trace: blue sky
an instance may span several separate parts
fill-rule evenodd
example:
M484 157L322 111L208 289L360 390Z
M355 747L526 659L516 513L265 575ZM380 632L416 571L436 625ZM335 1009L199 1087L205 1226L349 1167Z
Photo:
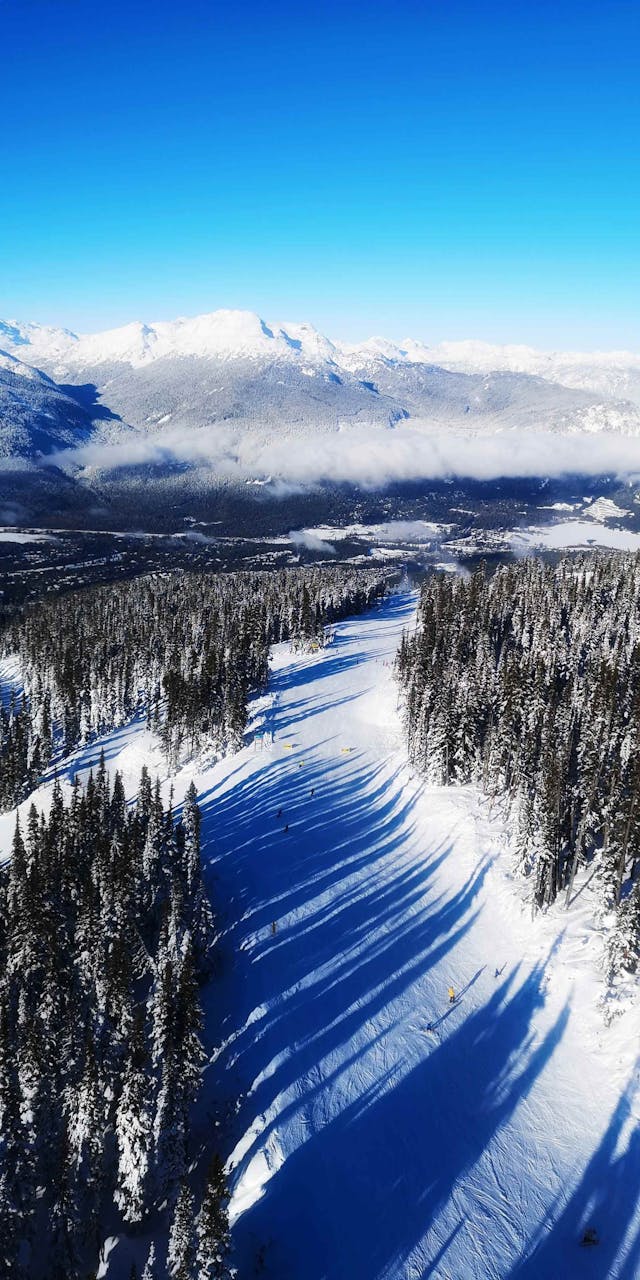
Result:
M181 5L145 0L0 0L3 118L0 154L0 314L89 330L140 318L152 320L229 306L248 307L272 319L307 319L332 336L356 339L375 333L435 341L469 336L550 346L640 346L640 93L638 82L640 7L636 1L419 0L220 4L215 0L184 0Z

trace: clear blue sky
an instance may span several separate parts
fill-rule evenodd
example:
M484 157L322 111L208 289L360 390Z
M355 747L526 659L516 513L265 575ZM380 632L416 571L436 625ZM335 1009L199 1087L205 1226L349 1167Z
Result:
M640 5L637 0L431 0L221 3L216 0L103 0L0 0L0 55L3 113L0 159L0 314L87 329L235 306L251 308L273 319L308 319L335 337L466 337L567 346L640 346Z

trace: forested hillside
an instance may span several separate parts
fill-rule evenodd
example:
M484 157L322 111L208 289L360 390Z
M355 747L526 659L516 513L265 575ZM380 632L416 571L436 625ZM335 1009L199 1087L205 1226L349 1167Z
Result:
M529 920L497 856L503 819L488 820L475 788L429 788L407 763L392 662L416 608L415 593L396 593L362 616L337 622L325 650L307 642L279 645L271 656L269 686L250 702L250 732L239 752L204 751L174 772L144 714L63 756L29 800L0 819L0 1132L0 1275L37 1280L229 1280L229 1270L281 1280L376 1280L446 1273L467 1278L575 1275L586 1233L597 1234L592 1266L614 1280L635 1274L638 1251L636 1058L638 1002L624 1000L614 1023L601 1016L603 934L591 928L599 850L589 834L589 866L577 874L567 924L560 905ZM433 758L459 778L453 748L470 701L458 636L473 639L468 590L507 663L509 628L525 634L515 576L490 609L485 593L499 589L498 578L424 589L450 627L438 674L450 697L453 731ZM562 590L597 590L592 610L559 611L567 636L580 624L586 671L607 595L598 564L569 565ZM528 611L541 638L547 631L545 571L529 584ZM574 657L542 666L543 703ZM620 906L632 897L631 836ZM487 772L486 789L519 805ZM593 709L588 690L576 681L576 704ZM404 640L402 661L409 670L412 641ZM515 709L519 686L513 673L509 697ZM7 681L20 664L3 666Z
M388 571L339 567L274 573L154 575L122 584L67 595L55 602L36 605L17 614L4 630L1 653L17 657L23 691L0 712L0 809L10 808L28 794L53 757L142 713L159 733L170 764L175 765L185 751L193 753L205 740L218 750L238 747L245 727L248 695L267 683L269 645L282 639L304 644L319 642L325 624L369 606L386 588L391 576Z
M405 701L405 721L411 759L433 784L477 783L486 791L505 797L507 820L519 871L530 880L535 903L542 909L564 892L569 903L577 869L592 863L600 916L609 929L608 953L611 977L620 970L636 971L640 946L640 557L632 555L588 555L562 560L555 568L532 559L499 570L490 578L482 568L467 580L449 575L434 575L423 585L417 633L403 640L397 664Z
M60 1280L95 1274L106 1221L134 1226L156 1209L175 1204L173 1236L199 1241L203 1277L214 1275L214 1259L226 1255L225 1188L221 1165L214 1162L196 1223L193 1200L183 1181L189 1166L189 1109L199 1089L203 1062L198 984L210 969L215 929L201 874L198 806L193 788L186 797L179 823L162 804L159 790L143 769L137 803L127 807L119 773L110 784L103 762L83 791L76 782L68 804L56 782L48 818L31 807L25 831L16 825L11 861L0 877L0 1275ZM192 1217L185 1228L185 1206Z
M169 1275L204 1280L228 1276L227 1192L221 1157L214 1145L199 1160L189 1143L189 1118L204 1066L198 986L212 971L216 929L200 866L200 813L192 784L177 819L144 767L136 800L128 804L119 772L110 779L103 757L96 773L65 791L55 777L48 811L34 807L16 823L11 858L0 873L0 1275L56 1280L97 1274L100 1246L110 1231L130 1231L161 1212ZM138 717L157 733L170 771L205 742L218 753L241 744L249 694L266 686L270 644L283 639L306 649L323 643L323 625L365 607L386 590L389 573L338 568L273 574L154 576L70 596L13 615L1 641L24 688L0 712L0 805L10 809L34 789L43 771L78 745ZM144 1280L160 1275L152 1244Z

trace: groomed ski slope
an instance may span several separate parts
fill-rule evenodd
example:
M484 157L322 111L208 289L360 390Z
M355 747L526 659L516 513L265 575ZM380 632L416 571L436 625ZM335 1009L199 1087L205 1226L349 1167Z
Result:
M252 733L244 750L219 762L185 767L172 781L178 805L193 776L199 789L210 888L222 930L219 972L204 991L209 1064L194 1129L200 1154L232 1129L232 1214L239 1280L259 1275L277 1280L507 1280L640 1277L640 1154L634 1086L639 1014L633 1007L607 1028L598 1005L597 938L588 926L587 885L570 910L532 919L517 885L510 883L499 834L471 789L429 789L407 768L391 665L403 628L414 625L415 596L393 596L369 615L337 625L333 642L317 654L291 654L285 645L274 651L270 692L253 703ZM101 746L133 795L143 761L154 772L164 767L156 745L140 723L85 748L67 763L65 780L97 763ZM119 1280L145 1257L150 1235L109 1241L101 1274ZM589 1251L578 1243L586 1226L596 1226L601 1243ZM15 815L0 818L0 843L8 852ZM38 806L49 803L50 782L34 796ZM450 983L459 997L448 1006Z
M224 1015L224 1043L208 1084L236 1082L242 1094L232 1207L241 1278L251 1275L264 1245L264 1274L282 1280L380 1280L385 1277L485 1280L492 1278L632 1277L640 1275L640 1161L629 1029L606 1028L597 1007L598 976L575 944L590 936L579 929L563 940L558 917L534 926L494 858L497 843L471 792L427 788L407 769L391 665L403 628L413 624L414 597L397 595L369 616L340 624L324 653L296 657L282 647L274 656L271 692L255 717L275 733L273 746L247 749L200 780L216 899L228 909L224 974L215 998ZM590 1251L578 1243L585 1226L595 1225L602 1242ZM451 982L459 998L450 1008L446 991Z

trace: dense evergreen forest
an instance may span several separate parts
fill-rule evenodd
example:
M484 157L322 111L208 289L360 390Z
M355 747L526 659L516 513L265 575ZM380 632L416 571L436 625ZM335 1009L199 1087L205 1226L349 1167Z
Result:
M476 783L489 793L503 796L518 868L531 882L534 901L542 909L562 894L569 903L577 870L591 863L601 920L608 926L609 975L637 969L640 946L640 557L629 554L568 556L554 567L530 558L488 576L482 567L468 579L438 573L423 584L416 633L404 639L396 662L404 696L406 729L412 761L435 784Z
M320 640L324 624L366 608L387 588L389 571L338 567L272 573L153 575L122 584L70 594L52 603L42 603L18 612L5 626L0 653L17 657L24 691L0 711L0 810L10 808L30 793L52 758L143 713L158 731L171 766L186 752L192 754L204 740L220 751L240 745L246 721L248 696L267 682L269 645L282 639L302 644Z
M226 1184L221 1156L213 1149L208 1172L194 1167L189 1142L189 1116L204 1062L198 985L211 971L216 928L200 870L200 817L193 786L178 818L163 806L159 788L144 769L136 802L127 805L121 777L110 779L103 761L83 790L76 781L67 799L54 774L51 810L44 816L32 805L27 820L16 826L11 859L0 872L0 1275L35 1280L74 1280L98 1274L100 1245L110 1231L148 1231L168 1246L158 1257L152 1244L142 1279L223 1280L230 1274ZM248 696L267 684L269 645L282 639L303 647L322 643L324 625L368 606L387 589L390 573L339 567L267 574L155 576L70 595L17 612L5 627L1 644L24 687L0 712L0 808L9 808L28 795L44 771L77 745L141 715L157 731L171 767L204 743L220 751L240 745L246 721Z
M193 787L187 795L179 821L162 805L159 788L143 770L136 804L127 806L119 774L110 782L103 762L83 791L76 782L67 804L57 782L47 818L31 807L24 831L17 823L11 859L0 879L0 1275L60 1280L96 1275L105 1226L134 1228L164 1207L170 1219L169 1274L203 1280L228 1275L227 1195L221 1161L215 1155L197 1209L186 1179L189 1162L189 1109L198 1091L203 1060L198 984L210 969L214 934L212 911L202 881L199 838L200 816ZM145 1274L155 1275L153 1255ZM177 1266L187 1257L190 1270Z

